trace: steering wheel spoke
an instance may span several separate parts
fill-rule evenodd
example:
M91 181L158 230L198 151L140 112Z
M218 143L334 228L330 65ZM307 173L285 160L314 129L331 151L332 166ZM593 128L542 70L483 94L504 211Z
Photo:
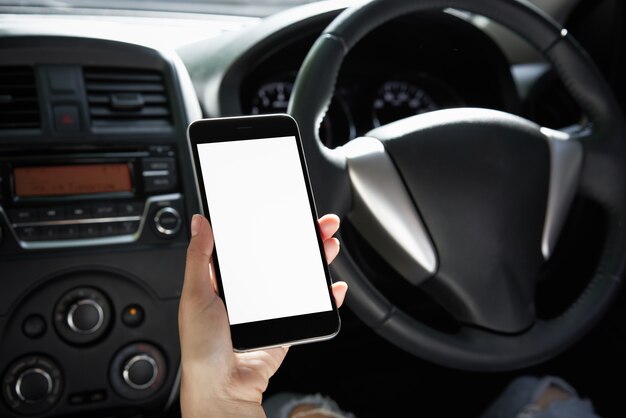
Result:
M433 244L412 200L396 168L381 142L373 137L360 137L348 143L342 148L346 156L353 193L354 204L349 216L353 224L375 250L407 280L414 285L418 285L433 275L437 269L437 258Z
M581 142L572 138L566 133L545 128L541 128L541 132L545 135L550 149L550 176L546 210L541 243L541 251L545 260L549 259L555 247L577 191L583 159L583 148Z
M623 146L613 146L621 144L617 141L608 141L603 138L598 139L596 133L589 133L585 135L575 137L575 142L579 143L583 151L584 155L580 176L580 185L581 193L604 206L609 205L623 188L621 184L617 184L613 180L623 175L623 166L621 165L620 158L624 153ZM625 138L621 138L621 142L624 142Z

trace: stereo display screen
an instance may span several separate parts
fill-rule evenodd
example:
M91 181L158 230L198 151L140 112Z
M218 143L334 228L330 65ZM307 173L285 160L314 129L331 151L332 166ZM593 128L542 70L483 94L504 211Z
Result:
M22 197L67 196L76 195L123 192L133 192L132 179L129 164L125 163L116 163L112 164L90 164L20 167L15 167L13 171L15 196Z

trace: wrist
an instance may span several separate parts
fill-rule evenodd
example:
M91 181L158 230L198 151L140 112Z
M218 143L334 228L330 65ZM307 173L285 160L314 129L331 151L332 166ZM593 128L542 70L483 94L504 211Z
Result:
M265 418L265 412L261 405L255 404L249 402L229 401L218 399L206 398L199 402L181 400L181 410L182 418L204 418L208 417L233 418L247 417L254 418Z
M214 383L220 379L212 379L210 375L196 376L190 379L189 373L185 373L184 367L181 381L180 402L182 418L193 418L218 417L222 418L253 417L265 418L266 416L260 403L247 400L237 399L232 399L225 394L220 392L221 388Z
M233 401L216 398L206 397L193 399L186 396L181 396L181 412L182 418L203 418L207 417L234 418L246 417L255 418L266 418L262 405L245 401Z

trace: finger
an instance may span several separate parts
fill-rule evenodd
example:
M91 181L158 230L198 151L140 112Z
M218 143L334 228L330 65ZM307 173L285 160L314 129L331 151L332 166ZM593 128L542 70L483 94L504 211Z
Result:
M328 265L335 259L338 254L340 250L340 244L338 239L333 237L333 238L328 239L323 242L324 250Z
M200 215L194 215L191 224L192 237L188 246L184 282L181 298L185 303L186 306L198 304L210 303L216 296L211 278L211 257L213 249L213 236L211 227L207 219Z
M338 231L340 224L340 220L338 216L334 214L328 214L323 216L318 220L323 240L325 240L331 237Z
M338 281L338 282L333 283L331 288L337 307L343 306L342 305L344 301L348 287L347 283L342 281Z

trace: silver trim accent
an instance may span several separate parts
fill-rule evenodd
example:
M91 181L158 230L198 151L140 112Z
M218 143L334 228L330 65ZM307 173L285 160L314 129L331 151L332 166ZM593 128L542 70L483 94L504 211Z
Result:
M546 128L540 128L541 133L545 135L549 146L551 163L549 185L544 226L542 234L541 249L544 259L548 260L553 252L577 191L583 159L583 150L582 145L579 141L571 139L567 133Z
M151 205L158 202L170 200L182 200L182 194L178 193L171 194L151 196L145 201L144 211L139 220L140 222L138 229L134 234L120 235L109 237L48 241L24 241L19 238L7 215L0 205L0 217L3 217L8 225L12 226L10 229L13 236L22 249L34 250L43 249L54 249L87 246L93 246L130 243L137 241L140 237L144 228L148 214ZM120 219L118 218L97 218L100 219ZM71 222L79 223L79 219ZM66 222L64 221L48 221L51 222ZM134 219L136 217L129 217ZM25 224L18 224L22 226Z
M181 229L182 219L178 211L171 207L165 207L156 212L154 219L154 223L156 228L158 232L164 235L171 236L175 234ZM163 227L160 223L160 219L162 215L167 213L171 214L176 217L178 221L176 227L172 229L168 229Z
M92 299L81 299L72 305L69 310L66 316L66 322L70 329L74 332L78 334L85 335L92 334L100 329L104 321L104 313L102 307L97 302ZM77 309L84 305L89 305L94 307L98 313L98 320L96 324L91 328L87 330L83 330L77 327L74 322L74 314Z
M32 401L27 399L22 393L21 387L23 378L29 374L39 374L43 376L46 380L48 384L48 388L47 393L50 394L52 390L53 386L52 378L48 372L40 368L32 368L28 369L21 373L16 382L14 388L17 395L21 401L25 403L30 404L36 403L36 401Z
M395 166L379 140L371 137L359 137L342 147L347 159L348 170L354 194L354 207L349 216L353 223L373 247L413 285L418 285L436 272L438 267L438 261L434 246L415 206Z
M104 223L110 223L130 221L140 221L142 216L128 216L126 217L120 217L98 218L90 218L70 220L46 221L40 221L17 223L13 223L11 227L17 228L17 227L40 226L46 226L83 224Z
M148 388L156 381L158 374L158 366L155 360L150 356L146 354L139 354L131 358L125 365L122 374L123 378L127 385L134 389L139 390L143 390ZM153 374L148 382L143 384L139 385L131 381L129 374L129 371L132 366L139 361L146 361L152 365L153 369Z

